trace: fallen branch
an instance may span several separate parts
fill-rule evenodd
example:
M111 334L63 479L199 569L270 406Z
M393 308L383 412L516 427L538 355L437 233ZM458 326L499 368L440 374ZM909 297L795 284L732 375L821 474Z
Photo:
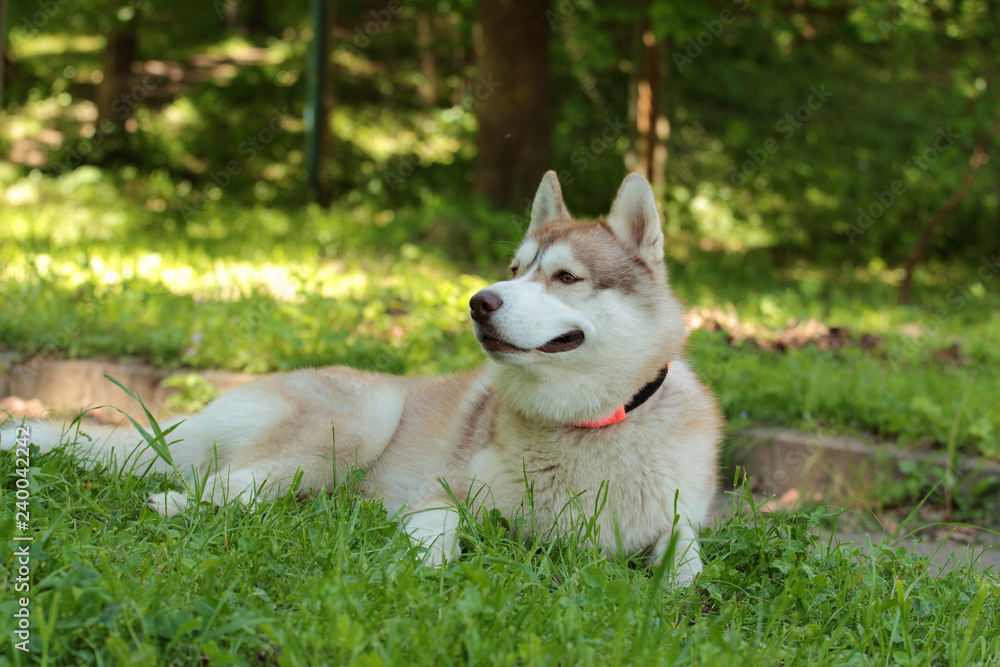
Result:
M1000 128L1000 121L977 143L970 160L969 168L960 185L948 200L938 209L934 213L922 229L917 243L911 252L904 267L905 275L899 286L897 297L898 303L902 305L909 301L913 275L916 268L923 259L938 227L948 214L960 203L967 193L981 167L988 161L987 148L992 142L992 138Z

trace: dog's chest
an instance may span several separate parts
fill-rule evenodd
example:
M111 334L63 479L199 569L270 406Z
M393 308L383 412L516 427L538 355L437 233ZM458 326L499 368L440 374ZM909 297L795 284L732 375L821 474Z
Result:
M532 446L484 448L471 459L469 472L474 480L473 496L482 483L490 488L489 497L481 501L508 516L531 513L538 529L544 530L557 525L561 531L578 529L581 520L587 520L596 515L601 526L601 543L614 547L615 531L621 531L628 550L641 548L651 543L667 528L669 520L669 501L664 479L655 460L638 456L634 444L618 439L605 440L583 437L536 443Z

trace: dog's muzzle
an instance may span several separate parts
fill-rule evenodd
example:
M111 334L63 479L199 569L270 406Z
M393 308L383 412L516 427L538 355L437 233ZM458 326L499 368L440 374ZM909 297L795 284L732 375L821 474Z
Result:
M503 305L503 300L499 294L486 290L481 290L470 299L471 318L477 323L477 338L484 349L491 353L523 353L531 350L518 347L503 339L489 320ZM573 330L551 340L535 349L540 352L549 353L565 352L576 348L583 344L584 340L583 331Z

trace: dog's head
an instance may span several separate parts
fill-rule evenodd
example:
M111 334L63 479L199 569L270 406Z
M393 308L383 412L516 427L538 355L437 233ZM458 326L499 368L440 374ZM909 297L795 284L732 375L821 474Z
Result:
M682 350L686 334L682 309L668 287L660 216L651 187L639 173L626 177L606 219L590 222L574 221L565 207L555 172L545 174L534 200L529 228L511 263L510 279L490 285L472 297L470 305L476 335L484 350L497 363L496 388L521 413L543 421L568 422L599 417L625 403Z

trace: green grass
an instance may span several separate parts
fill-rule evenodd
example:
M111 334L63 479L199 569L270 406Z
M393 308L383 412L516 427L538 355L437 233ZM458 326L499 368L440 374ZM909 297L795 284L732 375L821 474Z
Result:
M349 200L329 210L245 207L224 198L187 219L155 209L176 210L188 192L164 176L141 177L126 169L116 175L85 167L59 178L0 169L7 198L0 210L0 344L22 359L36 356L82 358L104 355L138 357L163 368L210 368L262 372L325 364L344 364L383 372L421 374L449 372L475 366L482 358L467 322L468 297L504 274L503 263L522 232L510 216L440 201L396 210ZM762 251L722 252L699 250L698 241L668 222L668 258L673 286L689 305L734 310L744 324L766 332L809 318L882 340L874 349L821 350L812 345L782 353L762 351L749 344L730 344L721 332L695 331L689 356L720 397L732 424L772 422L808 429L871 434L912 445L942 447L952 439L958 452L1000 459L1000 385L991 379L999 374L1000 294L970 266L930 266L919 278L920 307L894 305L895 275L881 264L838 270L794 263L778 264Z
M302 499L289 496L251 512L239 506L201 507L172 519L162 519L144 507L145 495L164 487L164 478L142 479L105 470L81 471L67 454L58 452L31 458L31 657L13 649L10 632L0 637L0 662L63 664L363 664L829 664L988 665L1000 654L1000 592L996 573L964 567L938 577L925 559L881 546L864 556L859 548L816 533L831 520L827 510L764 515L744 497L740 511L702 533L705 570L692 588L670 589L636 559L608 559L585 541L527 545L516 536L516 527L488 512L462 531L463 556L440 570L419 566L415 552L379 504L345 492ZM13 507L16 475L13 455L0 456L4 506ZM9 513L0 519L0 548L5 562L13 563L14 520ZM0 614L11 619L18 604L10 594L0 604ZM4 590L14 590L12 567L2 574Z

